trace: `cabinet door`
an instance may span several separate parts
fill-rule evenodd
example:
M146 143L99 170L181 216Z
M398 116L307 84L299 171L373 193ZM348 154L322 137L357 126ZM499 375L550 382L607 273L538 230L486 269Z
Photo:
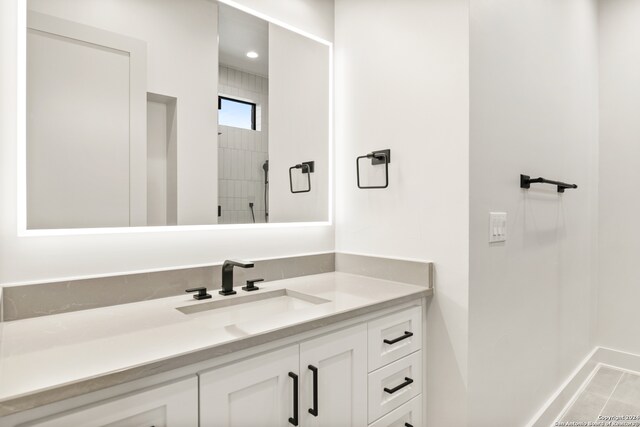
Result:
M270 427L296 425L289 419L294 417L294 385L298 374L299 348L296 344L289 347L236 363L220 367L200 374L200 415L201 427Z
M303 427L321 426L328 427L337 427L350 426L359 427L367 425L367 324L363 324L304 342L300 346L301 399L300 414Z
M197 379L194 375L192 378L117 398L68 413L21 425L21 427L69 427L73 426L92 427L192 427L198 425L198 384Z

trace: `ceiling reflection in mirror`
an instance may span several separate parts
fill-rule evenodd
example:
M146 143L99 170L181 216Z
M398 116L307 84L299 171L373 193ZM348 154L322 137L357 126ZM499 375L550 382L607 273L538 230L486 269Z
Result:
M222 3L209 0L28 0L27 35L26 223L28 229L55 229L303 222L316 222L329 220L330 68L331 46Z

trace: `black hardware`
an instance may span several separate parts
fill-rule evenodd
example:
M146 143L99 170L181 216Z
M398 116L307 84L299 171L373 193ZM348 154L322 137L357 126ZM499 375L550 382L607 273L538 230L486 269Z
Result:
M252 291L259 290L259 287L255 286L255 283L264 281L265 280L261 278L259 279L247 280L246 282L246 286L242 287L243 290L248 291Z
M413 383L415 381L409 377L405 377L405 382L391 389L384 387L384 391L390 394L392 394L409 385Z
M265 160L265 161L262 166L264 173L265 180L264 181L264 195L265 217L265 223L268 223L269 208L268 195L269 177L268 179L269 173L269 160Z
M314 173L315 171L315 161L308 161L306 162L302 162L302 165L306 165L308 166L307 168L303 168L302 173L305 174L310 173Z
M550 180L540 177L531 179L529 175L520 174L520 188L529 189L531 183L541 183L555 185L557 186L557 193L564 193L565 189L576 189L579 187L575 184L570 184L558 181Z
M317 418L318 414L318 368L312 365L308 365L308 369L312 371L313 375L313 408L309 409L308 412Z
M211 295L207 293L207 288L205 287L199 287L197 288L186 289L185 292L189 293L196 292L198 293L194 295L193 294L193 298L197 300L208 299L213 297Z
M293 416L288 419L289 423L295 426L298 426L298 415L299 411L298 404L298 375L292 372L289 372L289 377L293 378Z
M295 165L289 168L290 191L295 194L298 193L305 193L311 191L311 181L310 174L315 171L315 163L313 160L308 162L303 162L300 164ZM307 175L308 181L308 185L306 190L302 190L296 191L293 190L292 173L293 169L302 169L302 173Z
M377 150L369 154L368 156L370 156L372 165L377 165L381 164L390 163L391 162L390 149L386 149L384 150ZM386 155L386 161L385 159L384 155L385 157Z
M254 207L254 203L253 202L249 202L249 207L251 212L253 223L255 223L255 215L253 207Z
M413 425L407 422L403 425L406 427L413 427Z
M254 267L254 264L251 262L227 260L223 263L222 270L222 290L219 291L219 294L225 296L236 294L236 291L233 290L233 267L250 268Z
M218 205L218 217L221 217L221 205Z
M357 184L358 188L363 189L383 189L388 187L389 181L389 176L388 171L390 160L390 149L386 149L384 150L380 150L374 151L366 155L357 157L356 159L357 177ZM371 164L374 165L385 164L385 184L378 186L362 186L360 183L360 159L371 159Z
M398 342L413 336L413 333L408 331L405 331L404 335L400 337L390 340L386 339L382 340L387 344L394 344Z

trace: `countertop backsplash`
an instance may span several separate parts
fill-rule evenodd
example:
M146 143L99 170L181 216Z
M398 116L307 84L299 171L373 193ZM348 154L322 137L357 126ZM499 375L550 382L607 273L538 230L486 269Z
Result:
M24 285L10 285L0 289L0 320L10 321L155 299L183 294L186 288L205 286L209 289L219 289L221 282L221 264L167 270L53 281ZM236 286L243 284L246 280L259 278L270 281L337 271L422 286L431 288L433 284L433 263L426 261L407 260L355 254L330 252L317 254L259 260L255 261L255 268L234 270Z

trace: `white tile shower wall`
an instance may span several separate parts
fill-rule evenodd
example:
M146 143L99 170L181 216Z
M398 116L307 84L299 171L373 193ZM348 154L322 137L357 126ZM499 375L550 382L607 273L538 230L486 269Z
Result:
M253 223L249 202L254 204L255 223L265 223L265 179L263 165L268 158L268 79L264 77L221 65L219 71L219 95L255 102L257 106L256 117L256 131L226 126L219 126L218 147L219 177L219 202L221 213L218 224Z

